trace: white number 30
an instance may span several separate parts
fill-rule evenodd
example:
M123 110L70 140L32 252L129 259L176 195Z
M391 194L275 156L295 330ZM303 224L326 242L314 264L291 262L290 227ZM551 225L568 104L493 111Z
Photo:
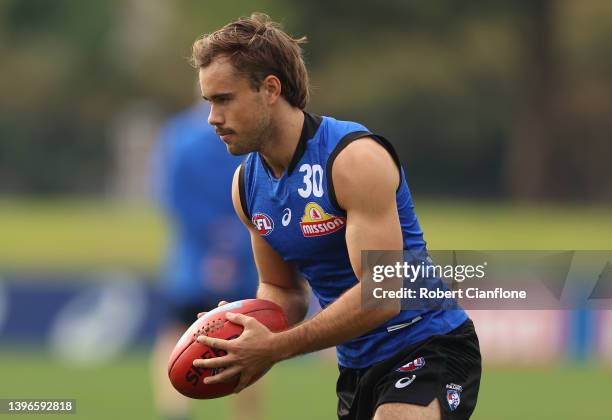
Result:
M301 197L306 198L310 197L312 193L316 197L323 197L323 189L322 185L323 181L323 170L321 166L317 165L304 164L299 168L299 172L301 173L305 172L303 179L305 186L304 188L299 188L298 192Z

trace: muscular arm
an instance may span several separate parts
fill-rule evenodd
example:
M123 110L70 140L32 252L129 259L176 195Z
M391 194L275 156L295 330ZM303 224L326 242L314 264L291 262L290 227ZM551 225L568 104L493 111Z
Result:
M259 285L257 293L258 298L270 300L281 306L287 316L289 325L293 325L303 320L307 312L310 296L308 287L295 268L284 261L280 255L261 237L244 213L241 205L238 185L239 179L239 167L234 174L232 189L232 199L236 213L247 227L250 234L253 254L259 277Z
M333 169L333 179L338 203L347 211L346 241L352 267L357 277L361 278L361 250L401 250L403 246L402 236L395 195L399 180L399 170L387 151L374 140L368 138L353 142L336 159ZM375 328L399 313L400 307L380 309L364 309L361 305L361 284L360 282L311 319L287 331L275 335L278 351L277 357L280 360L336 345L363 334Z

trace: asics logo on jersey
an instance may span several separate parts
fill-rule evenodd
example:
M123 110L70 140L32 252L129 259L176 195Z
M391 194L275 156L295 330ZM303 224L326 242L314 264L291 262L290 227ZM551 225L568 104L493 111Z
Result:
M283 226L288 226L291 220L291 209L289 208L285 208L283 212L282 223Z
M274 228L274 224L272 218L266 214L262 213L255 213L252 218L252 222L255 227L261 236L267 236L272 232Z
M340 230L346 225L346 218L341 217L326 213L321 206L313 202L309 202L305 208L304 215L301 220L300 225L304 237L315 237L330 234Z

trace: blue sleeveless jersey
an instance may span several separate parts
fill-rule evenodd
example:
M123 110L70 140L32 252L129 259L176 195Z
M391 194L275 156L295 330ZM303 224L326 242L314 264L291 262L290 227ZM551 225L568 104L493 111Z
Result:
M328 117L321 117L305 113L304 125L296 151L286 173L277 180L259 153L252 153L247 156L240 169L239 186L242 209L265 239L287 262L295 265L310 285L321 306L325 308L358 281L350 263L345 237L346 213L337 203L331 175L331 167L336 156L351 142L366 136L374 137L390 152L401 171L401 183L396 194L397 206L402 230L404 250L426 253L423 235L414 211L411 195L398 157L390 143L381 137L373 135L362 125L352 122L341 121ZM433 335L444 334L461 325L468 318L463 310L426 310L402 310L397 316L370 332L337 346L338 362L343 367L362 368L390 357L403 347L423 340ZM388 328L409 323L413 324L403 328Z

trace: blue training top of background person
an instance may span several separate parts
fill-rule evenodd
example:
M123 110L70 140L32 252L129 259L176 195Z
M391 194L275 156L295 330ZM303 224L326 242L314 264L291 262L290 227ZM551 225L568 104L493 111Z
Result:
M370 134L364 126L353 122L339 121L329 117L320 117L305 113L304 128L293 159L285 173L279 178L274 177L270 169L258 153L249 154L242 166L240 175L241 203L244 211L267 242L288 262L294 264L309 283L323 308L331 303L358 282L351 265L345 240L346 214L337 203L331 179L331 165L337 154L352 141ZM340 366L361 368L386 359L402 348L437 334L445 334L462 324L468 318L463 310L406 310L374 330L336 347ZM414 210L411 195L403 172L401 168L401 184L397 190L396 197L405 250L426 255L425 242ZM399 160L390 143L376 135L377 140L389 151L399 166ZM387 330L387 327L413 322L409 327Z
M231 187L234 172L242 160L231 155L206 120L210 109L206 103L194 107L171 118L162 128L156 154L155 171L157 194L172 223L172 239L163 284L165 294L176 304L197 304L205 300L225 299L229 301L255 297L257 281L248 232L236 216L231 199Z

